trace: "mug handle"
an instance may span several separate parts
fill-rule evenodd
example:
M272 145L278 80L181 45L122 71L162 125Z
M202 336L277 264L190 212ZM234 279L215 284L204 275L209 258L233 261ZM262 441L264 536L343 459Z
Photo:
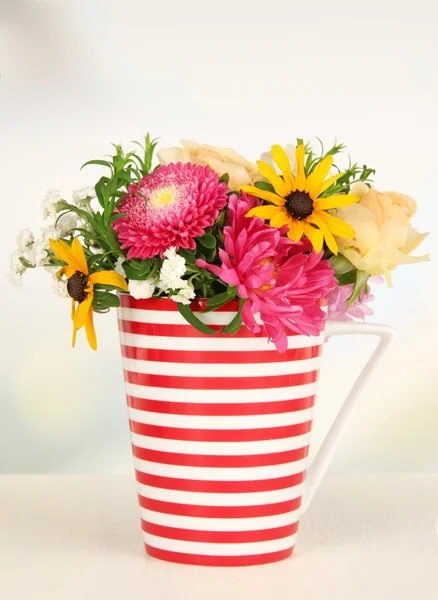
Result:
M302 504L302 512L304 513L313 498L330 463L335 453L345 429L359 403L360 395L380 361L395 339L395 330L390 327L377 324L346 321L327 321L325 333L327 337L341 335L375 335L380 338L379 343L357 379L337 415L319 450L307 471L305 487Z

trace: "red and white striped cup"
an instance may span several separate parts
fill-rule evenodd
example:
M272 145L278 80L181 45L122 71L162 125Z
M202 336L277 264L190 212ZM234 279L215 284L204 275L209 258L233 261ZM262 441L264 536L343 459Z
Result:
M345 323L334 324L329 334L372 333L382 337L378 349L352 391L313 465L306 484L305 478L314 405L324 337L288 336L288 351L280 355L263 333L255 336L243 326L234 337L220 333L213 336L202 334L183 319L174 301L166 299L137 300L123 294L119 311L119 326L135 467L145 548L148 554L156 558L179 563L218 566L253 565L277 561L290 556L294 549L305 486L307 503L317 486L335 449L340 434L357 402L357 393L392 337L392 330L382 326ZM201 306L195 302L192 308L205 323L219 330L233 318L237 307L234 301L212 313L200 314Z

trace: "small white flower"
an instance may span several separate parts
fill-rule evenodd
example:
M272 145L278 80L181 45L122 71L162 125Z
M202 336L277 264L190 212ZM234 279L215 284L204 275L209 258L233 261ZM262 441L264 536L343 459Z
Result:
M21 253L18 249L11 254L10 259L10 266L9 271L7 276L10 282L15 286L20 287L22 284L22 277L26 269L20 259Z
M23 272L17 272L12 269L10 269L7 276L10 283L16 287L21 287L23 284Z
M17 244L18 248L21 252L25 252L34 242L34 237L33 232L29 229L22 229L17 236Z
M125 258L123 257L119 257L116 262L114 269L114 271L123 277L126 278L126 274L125 271L122 266L125 261Z
M163 254L166 258L163 262L160 272L160 288L164 290L171 289L178 289L185 284L182 278L186 271L185 260L181 255L176 254L175 247L171 247Z
M195 297L195 293L193 285L191 282L184 281L184 286L180 288L178 294L171 296L171 299L176 302L188 305Z
M58 279L55 274L52 278L52 287L54 294L64 299L69 297L69 294L67 290L67 280L65 279Z
M48 247L49 245L49 239L57 240L61 237L60 233L53 224L49 226L41 229L41 240L38 241L44 241L44 242Z
M104 254L105 250L100 247L93 246L91 247L90 247L94 255L95 254Z
M34 252L35 266L44 266L45 263L48 257L49 246L46 240L42 239L36 241L33 247Z
M47 192L42 204L43 219L49 218L48 217L56 215L57 211L57 207L56 204L61 200L60 191L51 189Z
M57 222L55 227L57 232L59 233L59 237L64 237L70 233L78 224L78 216L72 212L68 212L61 216Z
M78 207L82 208L86 207L90 200L96 197L95 188L91 186L87 186L80 189L73 191L72 196L72 203Z
M291 144L287 144L284 148L287 155L289 159L291 166L292 173L295 174L296 172L296 163L295 156L296 146ZM273 167L277 174L282 175L280 170L274 161L272 155L272 151L262 153L261 160Z
M139 280L128 280L128 288L130 295L136 299L145 299L149 298L153 295L157 281L153 278L149 278L141 281Z

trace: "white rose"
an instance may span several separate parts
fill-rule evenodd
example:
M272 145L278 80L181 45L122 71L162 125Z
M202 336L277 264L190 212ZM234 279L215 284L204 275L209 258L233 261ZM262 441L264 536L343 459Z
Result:
M128 289L131 296L136 299L145 299L150 298L153 294L155 290L156 284L156 280L152 278L149 278L145 280L128 280Z
M47 192L42 204L43 219L45 219L51 216L53 217L57 212L57 203L61 200L60 191L51 189Z
M171 296L171 299L176 302L188 305L192 302L190 301L195 298L195 293L193 285L191 282L184 281L184 286L180 288L178 294Z

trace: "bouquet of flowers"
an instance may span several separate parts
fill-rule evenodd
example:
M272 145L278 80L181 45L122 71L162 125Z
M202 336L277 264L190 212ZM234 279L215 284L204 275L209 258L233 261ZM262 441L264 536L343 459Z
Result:
M181 147L162 149L157 154L158 164L153 165L157 141L146 136L138 151L125 152L120 145L114 145L114 154L106 159L92 160L84 165L100 165L109 171L92 186L73 192L73 199L67 202L56 190L49 191L42 205L46 225L37 239L28 228L18 235L18 247L11 257L10 281L20 286L25 270L41 266L52 274L54 290L63 298L71 298L74 346L77 331L84 327L91 348L97 349L93 313L104 313L120 304L119 293L128 293L135 298L172 298L185 320L205 334L217 334L190 310L194 300L206 311L214 311L234 298L239 300L239 311L222 333L235 334L242 325L257 333L263 328L280 353L286 351L288 331L315 336L323 329L327 311L330 318L349 320L370 315L371 283L384 279L392 287L391 271L399 265L428 260L428 256L411 256L426 236L412 228L410 221L417 207L412 197L393 192L378 192L373 186L374 169L350 162L343 171L335 162L345 146L336 144L326 151L321 143L320 151L300 139L284 148L276 144L254 165L232 150L183 141Z

